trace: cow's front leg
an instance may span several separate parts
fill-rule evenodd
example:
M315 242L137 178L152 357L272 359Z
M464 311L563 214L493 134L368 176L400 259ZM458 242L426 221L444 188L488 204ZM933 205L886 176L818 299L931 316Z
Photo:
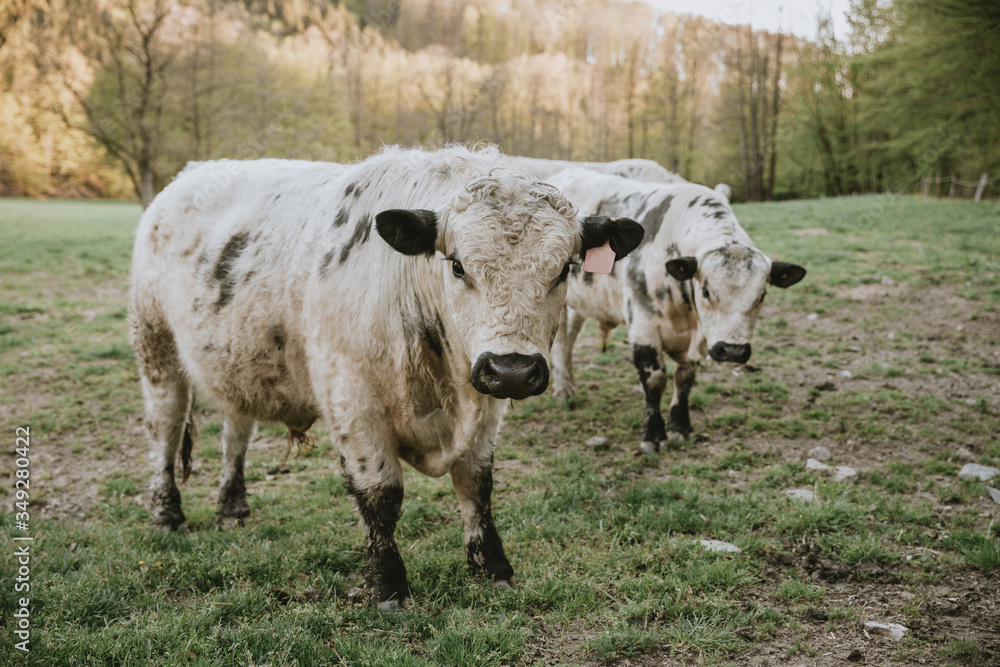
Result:
M451 476L461 509L468 564L473 570L489 577L497 587L507 588L516 585L513 570L505 554L500 537L494 525L491 508L493 459L492 453L485 459L476 457L471 452L452 467Z
M383 609L405 608L411 596L405 568L395 538L395 530L401 511L403 496L402 472L398 459L385 448L378 446L353 446L350 438L342 437L340 461L343 469L347 490L356 499L365 535L366 561L364 567L364 577L371 603Z
M686 354L670 354L677 365L674 375L674 392L670 403L667 432L669 440L673 441L686 439L690 437L693 431L690 420L688 398L690 392L695 382L697 367L697 363L690 360Z
M562 310L560 325L551 353L554 395L557 400L566 400L575 396L575 390L573 372L573 349L578 336L586 318L576 310L567 306Z
M639 445L640 452L650 454L657 452L667 441L667 435L660 407L663 392L666 386L667 376L659 344L647 344L640 342L633 342L633 359L639 375L645 398L641 439Z

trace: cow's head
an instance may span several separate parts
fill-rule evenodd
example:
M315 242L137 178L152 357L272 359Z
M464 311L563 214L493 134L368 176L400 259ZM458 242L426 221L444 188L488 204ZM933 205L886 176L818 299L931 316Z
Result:
M784 289L801 281L807 272L803 267L783 262L772 261L755 248L735 243L713 249L697 257L681 257L667 260L666 271L678 281L689 281L710 355L714 360L746 363L751 354L750 341L768 284Z
M449 344L460 349L467 361L470 383L478 392L498 398L524 398L542 393L547 388L549 374L546 357L556 334L566 295L566 281L571 266L593 248L609 242L620 259L639 245L643 234L641 226L632 220L594 217L577 221L575 208L556 189L528 178L523 172L497 168L488 176L477 179L440 211L390 209L376 215L376 227L381 237L403 254L435 256L442 261L445 298L458 339L449 330Z

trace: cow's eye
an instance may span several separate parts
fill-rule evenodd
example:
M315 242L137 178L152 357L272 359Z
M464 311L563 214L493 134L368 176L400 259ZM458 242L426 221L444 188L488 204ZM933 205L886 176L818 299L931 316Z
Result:
M566 280L570 272L573 262L567 262L561 272L557 281L557 284L560 284Z
M766 289L761 295L757 301L756 305L758 306L762 304L766 295Z
M465 275L465 271L462 265L459 261L452 259L452 266L453 274L457 277L462 277Z
M710 293L707 287L707 285L704 285L702 290L703 298L710 301L711 299Z

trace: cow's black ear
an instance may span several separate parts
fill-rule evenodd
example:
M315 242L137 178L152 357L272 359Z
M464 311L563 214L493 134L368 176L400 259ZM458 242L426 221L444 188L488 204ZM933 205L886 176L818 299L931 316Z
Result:
M697 271L698 264L696 257L682 257L669 260L666 263L666 269L670 276L679 281L683 281L691 279Z
M582 241L581 256L585 257L588 250L602 246L607 241L616 256L616 260L623 258L638 247L644 236L644 230L639 223L628 218L617 218L613 219L606 216L590 216L582 219Z
M430 256L434 254L437 236L437 216L433 211L422 209L392 209L381 212L375 216L376 227L379 234L389 245L399 252L408 255L415 255L424 254Z
M784 262L774 261L771 266L770 283L781 288L787 288L801 281L806 274L806 269L800 266L793 264Z

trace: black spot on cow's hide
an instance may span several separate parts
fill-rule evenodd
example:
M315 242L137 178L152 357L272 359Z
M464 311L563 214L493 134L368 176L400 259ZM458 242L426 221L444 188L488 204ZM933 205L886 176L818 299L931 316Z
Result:
M627 277L638 306L649 313L660 314L659 310L651 300L645 275L642 269L640 261L634 260L628 266Z
M702 204L703 207L716 208L722 208L723 206L722 202L719 201L710 197L706 197Z
M645 232L643 243L650 243L657 235L663 220L671 205L674 195L668 195L658 204L643 215L641 222Z
M446 335L445 329L439 313L436 317L436 327L438 331L440 338L446 349L451 350L450 345Z
M423 333L423 339L437 357L441 358L443 355L443 350L440 338L439 337L439 333L436 328L426 328Z
M700 198L701 197L695 197L689 204L689 208L690 208L696 205Z
M284 329L279 325L277 324L272 326L271 331L271 337L273 342L279 351L283 350L285 343Z
M341 208L338 213L333 223L335 228L341 227L347 224L349 220L349 210L346 208Z
M344 194L345 197L348 197L352 195L354 191L355 185L353 182L346 187Z
M727 212L724 210L720 210L713 213L710 217L719 220L723 219L727 217Z
M644 208L649 195L640 193L633 193L626 196L625 200L626 210L623 212L629 215L638 215Z
M586 284L592 284L594 279L594 275L593 273L588 271L584 273L583 278L583 282Z
M622 214L622 202L617 196L613 196L608 199L601 201L594 215L613 217Z
M319 269L319 273L321 278L326 278L328 273L330 263L331 263L336 253L336 249L332 249L326 253L321 261Z
M422 309L420 301L414 296L409 300L416 305L416 314L401 304L401 312L403 333L404 339L410 347L420 341L424 342L438 358L443 358L444 346L449 348L440 314L436 314L432 317Z
M233 292L236 282L232 274L235 263L248 244L248 234L244 232L232 236L223 249L216 263L212 276L219 285L220 290L219 297L215 305L216 313L226 306L233 296Z
M344 263L348 258L355 245L362 244L368 240L373 224L372 218L362 218L356 225L352 235L341 251L339 259L339 263Z

